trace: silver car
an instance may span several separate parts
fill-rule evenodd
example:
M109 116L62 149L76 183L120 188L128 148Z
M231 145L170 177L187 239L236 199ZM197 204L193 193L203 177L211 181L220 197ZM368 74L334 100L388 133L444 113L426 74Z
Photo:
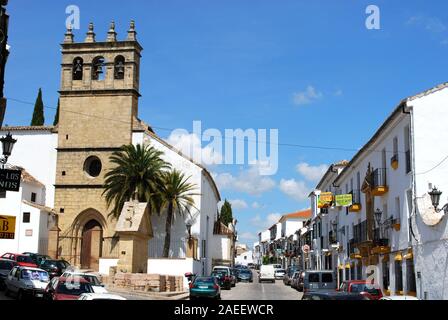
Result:
M7 277L5 281L6 289L6 295L14 294L19 300L23 300L26 296L40 298L44 298L45 292L50 280L48 272L44 270L36 268L16 266L10 272Z

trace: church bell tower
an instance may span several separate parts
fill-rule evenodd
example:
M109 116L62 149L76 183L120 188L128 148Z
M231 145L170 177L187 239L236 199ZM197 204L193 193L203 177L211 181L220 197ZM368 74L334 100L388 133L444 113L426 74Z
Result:
M55 192L55 209L59 214L59 227L58 256L80 267L97 269L100 257L117 258L115 231L115 221L108 216L110 211L102 194L103 190L104 175L111 166L109 159L113 152L118 150L122 146L132 143L132 130L138 114L139 84L139 68L142 48L136 38L135 24L132 20L126 40L118 41L114 23L111 24L105 41L97 41L93 26L91 22L84 42L75 42L71 27L67 30L62 47L62 71L60 92L60 104L58 132L57 166Z

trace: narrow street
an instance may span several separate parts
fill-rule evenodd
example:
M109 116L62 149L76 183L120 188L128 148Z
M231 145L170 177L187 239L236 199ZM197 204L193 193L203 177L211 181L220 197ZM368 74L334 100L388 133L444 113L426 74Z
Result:
M222 290L221 293L222 300L299 300L302 298L302 294L289 286L284 285L283 280L277 280L275 284L266 282L258 283L258 276L256 272L253 272L254 276L253 275L254 283L237 283L236 287L235 287L230 290Z

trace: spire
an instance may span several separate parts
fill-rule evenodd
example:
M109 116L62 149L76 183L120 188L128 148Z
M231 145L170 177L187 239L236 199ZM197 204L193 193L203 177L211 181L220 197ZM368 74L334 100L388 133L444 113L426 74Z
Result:
M73 43L74 41L74 34L72 32L72 27L70 23L67 27L67 30L65 34L64 43Z
M136 41L136 37L137 33L135 30L135 21L131 19L130 28L128 31L128 35L127 40L130 41Z
M109 32L108 30L107 42L116 42L117 40L117 33L115 31L115 23L113 20L110 25Z
M93 23L89 23L89 29L87 33L87 35L85 41L87 43L91 43L95 42L95 38L94 27Z

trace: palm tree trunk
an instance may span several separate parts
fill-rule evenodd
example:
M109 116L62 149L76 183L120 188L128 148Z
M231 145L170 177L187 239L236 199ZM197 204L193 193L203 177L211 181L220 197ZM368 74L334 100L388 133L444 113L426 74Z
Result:
M163 252L163 256L164 258L168 258L169 257L169 253L171 236L171 228L173 216L173 207L171 203L170 203L168 207L167 218L166 220L165 233L166 231L165 240Z

